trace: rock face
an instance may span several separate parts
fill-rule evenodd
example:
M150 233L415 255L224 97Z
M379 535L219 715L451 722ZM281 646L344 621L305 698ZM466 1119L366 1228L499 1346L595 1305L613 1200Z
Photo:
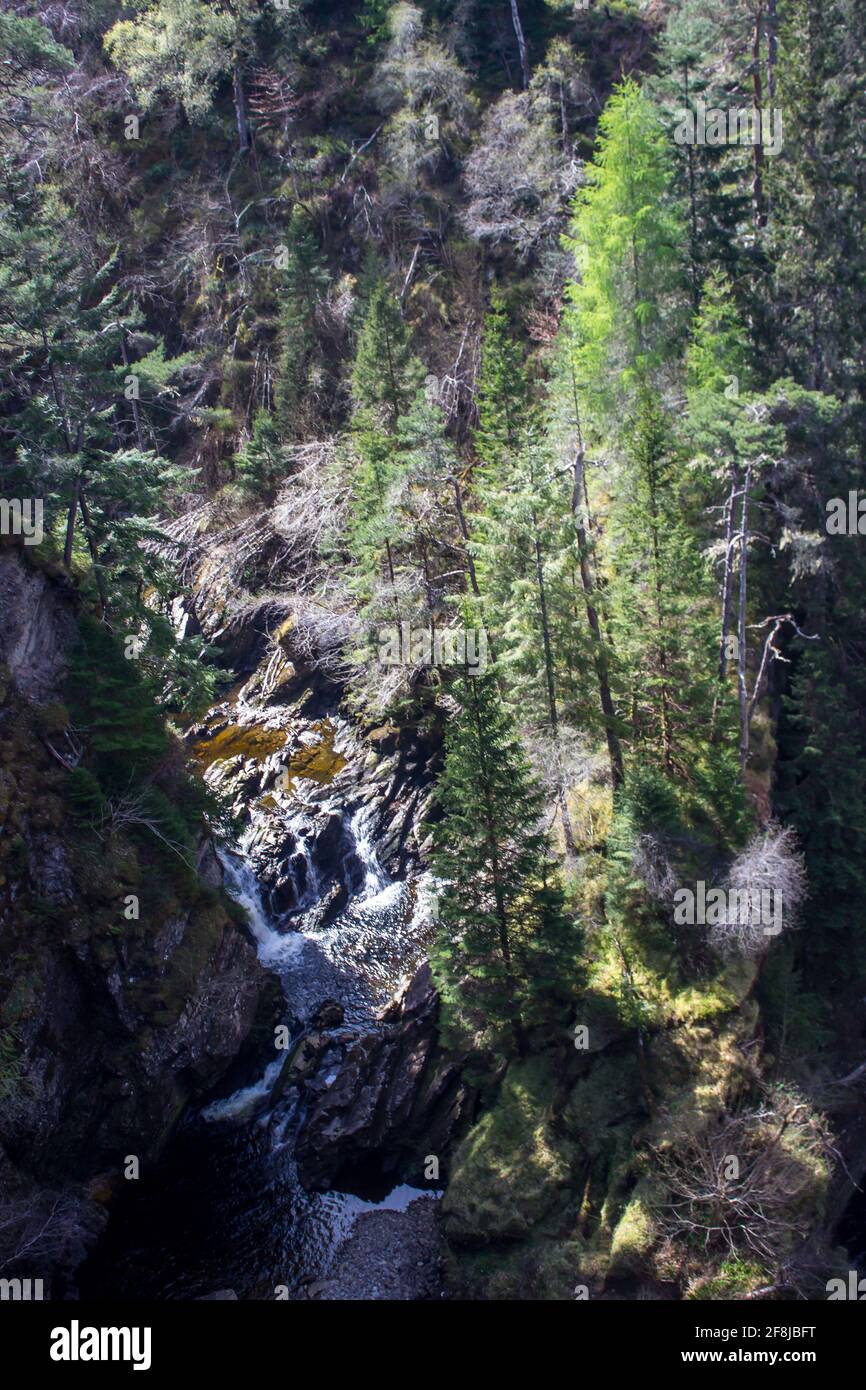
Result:
M0 555L0 1165L5 1173L0 1205L11 1195L13 1222L0 1221L1 1264L26 1242L25 1233L44 1203L58 1202L67 1215L63 1259L43 1241L40 1277L77 1262L67 1251L93 1237L94 1205L108 1199L129 1155L144 1165L156 1154L183 1107L219 1080L258 1027L270 1027L279 992L219 887L222 872L209 844L202 847L200 877L188 868L173 873L145 843L99 841L70 818L65 789L68 773L55 753L57 738L49 721L57 716L69 644L76 632L75 597L66 582L29 568L9 550ZM78 1186L99 1176L102 1182L86 1197Z
M0 662L24 697L31 701L42 702L52 698L65 665L65 652L76 631L72 588L66 580L51 578L41 571L29 568L22 560L18 549L0 550Z
M436 1157L441 1165L454 1137L469 1122L474 1096L460 1075L460 1058L443 1053L437 1046L436 1023L439 1003L426 962L393 1005L383 1014L380 1029L361 1035L333 1034L329 1050L305 1084L306 1115L297 1137L296 1154L301 1181L312 1190L325 1190L355 1170L393 1172L401 1165L424 1179L425 1159Z

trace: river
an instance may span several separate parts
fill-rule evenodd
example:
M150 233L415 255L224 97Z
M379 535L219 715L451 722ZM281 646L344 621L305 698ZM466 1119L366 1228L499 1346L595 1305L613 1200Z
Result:
M388 1191L307 1193L299 1183L292 1151L300 1117L296 1090L273 1097L286 1053L270 1051L230 1094L216 1094L184 1117L159 1164L128 1185L114 1205L105 1234L81 1274L81 1298L192 1299L230 1288L241 1299L298 1298L311 1282L321 1278L361 1212L403 1209L422 1193L402 1185ZM340 790L304 783L301 794L281 801L283 822L294 843L292 869L297 889L294 909L275 917L253 864L262 821L253 813L237 844L219 848L226 890L244 907L262 964L279 976L285 1001L285 1022L295 1039L324 998L341 1003L347 1025L369 1029L397 986L423 959L429 927L423 874L393 881L379 863L368 803L343 810ZM317 866L308 827L311 808L322 822L339 811L344 825L337 865L346 905L331 919L322 907L328 889Z

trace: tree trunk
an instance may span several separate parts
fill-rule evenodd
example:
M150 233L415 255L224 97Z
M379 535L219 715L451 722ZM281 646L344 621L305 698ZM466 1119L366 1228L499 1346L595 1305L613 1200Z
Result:
M463 505L462 492L459 479L455 474L451 479L454 495L455 507L459 528L464 542L468 573L473 594L477 598L481 597L473 558L470 549L470 535Z
M761 35L764 14L763 4L759 4L756 11L753 35L752 56L754 104L759 136L754 145L753 200L755 225L759 228L765 227L766 219L763 184L764 159L762 116Z
M727 642L730 624L733 580L733 565L735 548L734 525L735 500L737 489L737 479L735 465L731 466L731 489L725 505L725 537L724 568L722 586L718 675L719 687L714 698L711 722L711 738L715 742L718 707L727 673Z
M245 95L239 66L235 64L233 71L233 94L240 153L244 153L249 150L251 142L249 125L247 116Z
M108 596L102 571L99 560L97 547L85 494L83 488L79 488L79 498L81 514L92 562L97 589L99 594L101 611L100 616L102 621L106 623L108 608Z
M750 465L746 470L743 488L741 522L739 541L739 586L738 609L738 691L740 718L740 770L745 774L749 752L749 715L746 679L746 613L747 591L748 533L748 511L751 470Z
M543 560L536 516L533 511L532 516L534 535L534 554L542 633L549 717L557 764L557 796L563 828L564 839L568 855L572 858L577 857L577 848L567 804L566 792L563 783L555 677L543 569Z
M483 728L476 702L474 710L479 757L484 785L484 796L486 808L486 837L493 881L499 947L505 971L505 983L511 1029L518 1057L524 1058L527 1052L527 1040L517 1001L516 979L514 975L508 928L508 919L502 883L496 835L497 828L490 795L490 788Z
M390 581L393 588L395 582L395 574L393 562L393 557L390 540L386 538L385 542L387 562Z
M624 782L624 768L621 746L615 730L615 713L610 687L606 646L594 600L594 586L589 560L586 528L584 524L584 504L588 495L585 474L585 462L576 385L572 364L572 385L578 443L573 466L572 510L574 517L581 581L588 624L593 638L594 660L614 791Z
M517 0L510 0L512 19L518 45L524 89L528 88L530 81L530 72L525 39L518 8Z
M71 567L74 541L74 531L77 514L80 485L80 474L77 474L74 481L71 498L68 511L63 560L64 566L68 571Z
M718 674L720 682L724 681L727 668L727 658L726 647L730 617L733 571L734 537L733 533L735 502L737 483L736 474L732 466L731 475L731 490L725 506L725 546L724 569L721 602L721 625Z
M653 591L655 603L655 619L658 638L658 663L660 674L662 749L665 768L670 771L673 745L671 722L671 699L668 672L668 650L664 635L666 624L664 612L658 525L657 483L654 456L647 460L647 478L650 500L651 542L653 577Z
M143 453L146 449L143 433L138 401L134 396L130 400L138 449ZM128 334L126 328L121 327L121 343L122 359L127 372L129 367L128 344Z
M689 209L690 250L693 305L696 313L700 305L701 287L701 280L698 249L698 234L694 148L693 144L686 144ZM689 110L689 97L688 66L686 62L683 68L684 90L684 107Z

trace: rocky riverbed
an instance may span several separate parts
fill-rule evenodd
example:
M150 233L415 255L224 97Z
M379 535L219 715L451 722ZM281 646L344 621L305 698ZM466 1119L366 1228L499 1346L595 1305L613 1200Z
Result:
M430 1301L444 1296L441 1266L440 1230L436 1202L428 1198L417 1198L401 1211L388 1209L359 1215L350 1234L338 1249L322 1277L306 1288L306 1298L322 1301L367 1300Z

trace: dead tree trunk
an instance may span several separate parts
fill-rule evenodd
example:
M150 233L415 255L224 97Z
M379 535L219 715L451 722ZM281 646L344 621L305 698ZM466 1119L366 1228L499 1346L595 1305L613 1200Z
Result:
M753 201L755 226L762 229L766 222L763 181L764 171L761 54L761 35L764 17L763 2L757 6L754 23L752 53L752 73L756 128L754 132Z
M525 38L518 8L517 0L510 0L512 20L517 40L521 66L523 85L524 89L528 88L530 81L530 73Z
M233 71L233 95L240 152L245 153L250 149L251 139L246 107L246 101L239 64L235 64Z
M739 537L738 654L738 692L740 719L740 770L745 774L749 751L749 711L746 675L746 619L749 528L748 512L751 477L751 466L747 466L742 492L741 523Z

